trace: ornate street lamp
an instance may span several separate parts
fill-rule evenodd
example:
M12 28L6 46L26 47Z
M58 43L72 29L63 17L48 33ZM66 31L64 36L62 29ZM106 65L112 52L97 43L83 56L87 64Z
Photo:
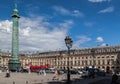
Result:
M68 72L67 73L67 84L70 84L70 76L69 63L70 50L70 49L72 46L73 41L72 40L69 36L66 36L65 40L64 38L67 49L68 47L68 51L67 64L67 68Z

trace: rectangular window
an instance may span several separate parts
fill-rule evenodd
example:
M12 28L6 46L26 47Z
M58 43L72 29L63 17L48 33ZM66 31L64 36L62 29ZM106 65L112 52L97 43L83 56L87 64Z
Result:
M88 63L86 59L85 61L85 65L88 65Z
M96 64L96 60L93 60L94 64L95 66Z
M82 65L84 65L84 61L82 59Z
M98 60L98 65L100 65L100 60Z
M74 64L76 67L76 60Z
M92 61L90 60L89 59L89 64L92 65Z
M78 65L80 65L80 59L78 62Z
M114 60L112 58L111 63L112 64L114 65Z
M103 66L105 63L105 61L103 59L102 62Z
M110 64L110 60L107 60L107 65L109 65Z

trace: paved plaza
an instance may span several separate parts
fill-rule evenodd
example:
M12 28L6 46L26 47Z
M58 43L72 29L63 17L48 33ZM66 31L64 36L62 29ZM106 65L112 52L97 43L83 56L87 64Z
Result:
M0 84L65 84L66 78L62 75L59 76L59 79L53 80L52 80L54 75L52 74L47 74L46 76L42 75L38 75L37 73L29 73L31 74L27 73L20 73L16 72L14 73L10 73L11 76L8 78L5 77L6 73L5 72L1 72L3 73L0 73ZM94 78L89 79L91 78L83 79L79 77L81 76L77 75L71 75L71 83L74 84L110 84L111 78L110 76L102 77L97 77L93 79ZM100 82L104 82L105 83L100 83ZM97 82L98 80L99 82L99 83ZM103 80L105 81L100 81Z

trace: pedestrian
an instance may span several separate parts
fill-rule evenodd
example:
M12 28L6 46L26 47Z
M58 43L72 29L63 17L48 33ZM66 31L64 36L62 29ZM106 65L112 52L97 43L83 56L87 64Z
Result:
M59 71L55 70L54 75L52 80L58 79L57 78L58 72Z
M119 84L118 79L118 77L116 73L114 73L112 77L112 79L111 84Z
M40 76L42 74L42 70L40 68L39 73Z
M46 75L45 69L44 68L43 73L45 77Z
M9 70L7 70L5 78L6 77L10 77L10 73Z
M63 78L66 79L67 77L67 73L63 73Z

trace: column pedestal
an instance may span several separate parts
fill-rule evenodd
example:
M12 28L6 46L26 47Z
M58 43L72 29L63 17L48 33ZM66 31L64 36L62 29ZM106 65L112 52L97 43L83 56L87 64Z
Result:
M18 60L14 60L10 59L12 60L9 60L8 66L9 64L9 70L13 72L17 72L15 71L19 72L21 69L21 62Z

